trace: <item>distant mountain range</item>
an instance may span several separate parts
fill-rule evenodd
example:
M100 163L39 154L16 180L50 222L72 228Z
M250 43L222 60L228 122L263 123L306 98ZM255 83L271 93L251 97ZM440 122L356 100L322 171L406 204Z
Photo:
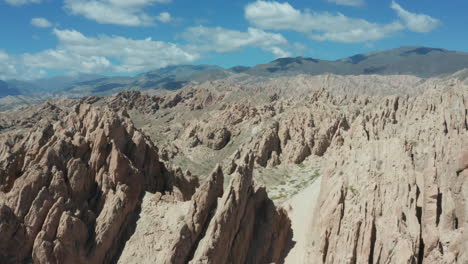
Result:
M174 90L182 88L185 85L191 83L197 83L224 78L230 75L230 72L218 66L206 65L179 65L177 66L171 66L152 71L132 77L106 77L88 81L75 83L61 90L61 92L78 96L83 94L102 95L108 95L123 90L135 89L139 90L156 89Z
M56 96L64 95L70 97L88 95L106 95L129 89L145 90L150 89L162 89L173 90L178 89L187 84L193 84L225 78L232 75L241 74L248 76L270 77L291 76L302 74L317 75L327 73L342 75L381 74L385 75L400 74L414 75L420 77L429 77L453 73L468 67L468 53L435 48L421 47L402 47L395 49L378 51L364 54L360 54L334 61L302 57L288 58L280 58L266 64L262 64L252 67L238 66L227 69L218 66L206 65L187 65L171 66L131 77L106 77L97 75L83 74L71 76L61 76L33 81L20 81L14 80L0 81L0 97L26 95L37 93L50 93Z
M331 73L339 75L380 74L385 75L399 75L403 74L412 75L420 77L430 77L445 74L452 73L468 67L468 53L435 48L419 47L402 47L400 48L373 52L365 54L359 54L343 59L332 61L301 57L291 58L281 58L266 64L259 65L249 68L245 68L239 71L252 75L261 76L287 76L301 74L308 74L317 75L325 73ZM239 72L238 66L236 71Z
M78 82L89 80L93 80L98 78L102 78L103 76L92 74L78 74L74 75L65 75L48 78L39 79L31 81L11 80L4 81L0 80L0 97L21 95L25 95L51 93L55 93L61 91L65 88Z
M21 93L21 92L18 88L13 85L12 86L9 82L3 81L0 80L0 98L2 97L9 96L13 96L20 95Z

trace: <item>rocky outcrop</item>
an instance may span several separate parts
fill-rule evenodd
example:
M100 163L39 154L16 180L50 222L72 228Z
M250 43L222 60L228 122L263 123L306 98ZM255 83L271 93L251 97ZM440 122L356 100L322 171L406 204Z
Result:
M415 97L368 98L368 103L363 105L359 116L350 125L349 131L342 133L343 146L334 145L327 152L327 169L323 178L314 226L315 230L310 247L312 251L309 258L311 263L466 263L468 259L466 253L466 214L468 193L466 183L466 154L468 141L467 106L468 91L467 86L459 82L452 85L444 85L444 89L433 89Z
M53 124L40 125L28 133L11 135L2 135L2 140L0 177L1 181L0 259L2 263L17 263L30 258L36 263L109 263L119 250L121 241L137 215L144 192L171 192L179 199L191 196L189 187L178 189L177 182L186 182L197 183L189 179L180 180L158 160L157 149L146 137L133 127L130 121L107 110L102 111L85 104L77 107L74 113Z
M38 105L27 107L24 108L15 112L5 113L0 114L0 133L8 131L19 130L24 129L28 129L32 127L36 124L40 122L44 123L47 122L53 122L57 121L67 115L71 107L77 103L76 101L66 100L58 100L56 101L51 101Z
M222 196L223 192L223 176L221 168L217 167L211 174L206 182L199 188L190 201L183 201L176 199L173 195L157 193L153 194L147 193L144 198L140 218L136 224L136 229L125 245L123 252L119 258L118 263L187 263L190 259L193 252L205 229L210 216L216 208L218 198Z
M208 147L214 150L219 150L223 148L228 144L231 137L231 132L224 126L219 125L215 124L201 123L197 123L188 127L185 132L184 141L188 142L189 147L193 148L200 144L206 145Z
M255 155L257 164L263 167L269 166L273 167L282 163L287 163L300 164L308 157L312 155L320 157L324 155L330 145L334 142L337 144L342 144L342 139L341 134L349 129L349 122L347 118L354 119L355 117L352 113L344 114L333 107L339 103L331 99L330 93L325 93L322 91L317 91L308 99L306 107L298 107L293 104L286 102L280 102L272 108L274 112L280 112L279 114L275 115L275 121L271 121L266 118L262 130L251 138L250 142L240 147L241 152L253 150ZM296 111L285 113L281 113L282 108L296 107ZM324 101L328 104L324 106Z
M200 110L215 104L222 100L223 96L205 89L190 89L188 88L165 96L161 94L153 95L139 91L125 91L121 92L116 95L106 99L106 102L109 107L117 111L123 109L132 110L134 109L142 113L149 114L153 114L161 109L174 108L180 104L191 110Z
M139 91L123 91L115 96L108 99L107 105L112 109L116 111L123 109L131 110L134 109L146 114L150 114L154 113L161 108L161 105L164 99L159 96L151 96L143 94Z
M466 230L468 159L468 94L467 83L451 77L425 80L408 76L347 76L324 75L274 79L258 83L220 81L207 83L166 94L151 95L137 92L125 92L109 98L89 98L76 101L56 102L2 115L0 121L0 263L30 262L38 263L217 263L311 263L468 263ZM267 195L267 189L275 195L275 204L292 197L290 205L284 205L294 218L293 231L286 211L277 208ZM285 260L295 237L298 245ZM190 171L200 177L201 186ZM159 151L143 132L159 146ZM260 182L268 187L259 187L253 182ZM171 164L177 164L184 168L173 168Z
M252 181L253 159L251 155L247 155L243 159L229 185L223 195L223 174L219 166L214 170L209 178L197 191L190 201L177 201L169 196L151 195L147 198L148 202L143 202L143 211L137 223L136 231L127 243L118 263L239 263L282 263L292 244L290 222L285 212L276 208L266 194L265 189L261 188L254 188Z
M250 153L243 157L242 163L237 168L225 193L218 203L216 211L210 222L203 238L196 249L191 263L282 263L292 244L291 224L285 211L276 209L274 204L268 197L264 188L254 188L252 182L254 159Z
M157 149L147 137L135 128L124 112L117 113L106 108L97 108L87 104L79 104L72 112L56 122L39 122L29 131L0 135L3 143L0 149L0 263L20 263L28 260L37 263L205 263L208 256L210 263L244 263L249 260L259 263L282 262L292 242L290 222L285 212L276 208L268 197L264 188L255 187L252 179L253 169L253 156L248 153L239 164L228 189L223 193L224 179L222 169L218 166L198 190L198 181L187 172L177 169L159 160ZM230 244L227 252L224 242Z

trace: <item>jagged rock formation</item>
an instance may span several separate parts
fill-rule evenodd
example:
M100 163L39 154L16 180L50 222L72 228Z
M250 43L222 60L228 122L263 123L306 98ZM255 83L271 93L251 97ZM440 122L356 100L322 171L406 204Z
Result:
M268 197L264 188L255 188L252 181L253 157L249 153L239 165L228 189L223 195L223 175L220 166L215 170L207 181L195 192L197 180L179 169L174 169L159 160L157 149L149 139L137 129L127 117L127 112L116 113L106 108L96 108L86 104L77 104L73 110L55 122L48 120L36 122L32 128L1 134L0 159L0 263L17 263L27 261L38 263L109 263L113 262L130 263L187 263L245 263L243 261L282 262L291 244L290 222L284 211L277 209ZM232 219L219 229L219 220ZM144 247L149 236L152 240L151 248ZM224 243L228 243L230 251L226 252ZM234 262L228 257L236 255Z
M411 76L300 76L254 82L231 79L206 83L170 93L149 94L130 90L111 97L55 101L0 116L0 263L31 261L35 263L156 263L313 263L468 263L466 230L468 159L468 85L466 71L442 78L422 79ZM299 213L300 208L307 208L310 212ZM284 202L284 210L276 207Z
M172 150L172 158L181 160L180 165L190 167L205 163L223 163L227 180L235 172L244 153L251 152L257 169L299 164L310 158L320 159L323 163L320 193L311 227L294 231L309 230L307 245L299 246L307 251L303 263L467 263L466 247L466 191L468 123L468 84L465 77L456 75L442 78L424 79L408 76L344 76L324 75L276 79L254 84L236 85L220 82L201 85L177 93L186 95L168 110L153 113L156 124L164 124L164 133L169 140L153 137L157 141L163 142L164 149ZM229 141L215 149L202 142L201 134L211 129L214 124L222 124L230 134ZM216 104L198 108L192 106L207 94L217 99ZM206 255L205 261L213 258L209 250L199 253L204 247L214 249L202 241L194 256ZM278 183L267 174L260 178L268 187ZM141 126L149 134L159 131L159 126ZM134 120L139 118L138 112L134 111L129 114ZM207 170L202 166L198 172Z
M26 128L30 128L34 126L37 122L53 122L57 121L65 116L69 111L70 106L76 102L70 102L69 101L70 105L64 102L47 102L41 105L36 106L27 108L20 110L20 111L2 114L0 117L0 133L9 130L18 130Z
M126 231L126 226L132 222L138 209L141 196L144 191L159 192L171 191L177 193L176 178L158 161L157 150L147 138L133 127L129 121L121 118L108 111L101 113L87 105L80 105L73 114L54 124L49 123L41 126L29 133L4 136L1 153L1 196L2 200L1 257L2 263L17 263L31 257L34 263L102 263L111 261ZM181 193L181 197L191 195Z
M158 194L148 197L148 205L143 202L144 213L137 223L136 231L129 240L118 263L270 263L281 263L292 245L290 222L284 210L277 210L267 196L264 188L254 188L252 182L253 160L251 155L246 155L223 195L223 174L221 168L217 167L208 179L197 191L190 201L178 201L169 195L162 196Z
M203 144L210 148L214 150L219 150L226 146L230 140L231 134L229 130L224 126L216 124L194 124L188 126L185 138L189 145L189 147L195 147L200 144Z
M257 157L256 162L263 167L269 165L274 166L282 162L286 162L298 164L302 162L310 155L323 156L327 149L334 139L338 137L341 130L346 130L349 128L346 118L340 112L331 110L313 103L305 107L301 107L290 114L280 118L280 122L275 121L262 132L262 136L259 141L254 139L252 143L241 148L246 149L254 149ZM321 100L322 95L316 92L310 100L314 102ZM280 107L288 107L287 105Z
M123 108L132 109L137 109L146 114L153 113L161 108L161 104L163 100L160 96L142 96L141 92L137 91L126 91L119 93L119 95L111 99L108 104L111 109L118 110Z
M322 156L335 138L339 138L339 131L348 129L348 122L345 118L343 112L336 109L341 99L332 99L329 92L323 89L313 90L303 99L298 102L296 97L278 98L272 102L270 94L252 99L249 94L251 87L239 87L218 83L212 83L180 91L164 99L158 96L145 95L139 92L126 92L107 99L104 103L115 109L126 108L132 120L160 146L160 155L166 160L190 157L191 162L182 162L177 164L200 175L206 174L217 163L223 164L228 175L235 170L236 151L244 154L253 150L257 165L273 167L283 163L299 164L311 155ZM152 105L145 106L144 102L169 101L176 97L183 98L169 108L160 108ZM196 164L210 164L197 171ZM237 101L239 97L243 98L241 102ZM205 152L204 147L211 149Z
M361 114L350 125L350 129L342 134L343 146L333 146L327 153L327 163L314 224L315 234L310 245L311 252L309 260L315 263L468 263L466 236L467 220L466 158L468 138L468 88L462 81L454 81L415 97L405 97L369 98L369 103L362 106Z
M216 211L208 226L205 235L199 244L190 263L279 263L283 260L291 246L291 236L290 221L284 211L275 209L273 202L269 199L264 188L252 188L252 176L254 161L252 155L247 154L237 169L224 195L219 201Z

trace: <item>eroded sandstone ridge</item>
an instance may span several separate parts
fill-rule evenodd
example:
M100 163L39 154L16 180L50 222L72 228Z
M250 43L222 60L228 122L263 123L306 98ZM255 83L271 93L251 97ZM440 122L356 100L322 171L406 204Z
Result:
M128 91L110 97L55 101L0 116L0 263L31 261L35 263L314 263L468 263L467 206L468 190L468 90L467 70L450 76L425 79L410 76L349 76L323 75L254 80L246 79L228 79L186 87L179 91L160 93Z
M219 82L180 91L177 104L170 105L170 110L155 111L154 116L165 125L164 131L171 139L164 149L188 167L211 160L225 163L225 174L229 176L237 167L237 159L247 152L252 152L260 180L271 189L278 187L283 195L284 177L300 180L289 164L302 164L311 159L320 159L321 178L320 193L313 220L293 232L308 232L299 258L289 263L467 263L467 235L465 231L467 220L466 164L468 136L468 83L459 75L424 80L407 76L370 76L339 77L330 75L313 77L304 76L267 81L261 84L241 86ZM210 130L214 123L223 124L230 133L229 142L221 144L221 149L212 149L199 138L198 131ZM200 104L205 98L218 98L218 107ZM289 168L278 180L273 176L276 167ZM149 134L158 128L151 126L142 126ZM138 110L130 113L138 120ZM290 192L295 195L296 190L284 189Z
M106 108L96 108L88 104L79 103L69 113L65 112L59 121L36 120L30 129L21 129L1 134L0 165L0 263L20 263L26 261L37 263L155 263L188 263L227 263L230 256L236 257L228 263L243 263L250 260L264 262L279 262L284 258L291 241L290 222L284 211L277 209L268 198L264 189L254 187L252 179L252 155L247 153L223 196L223 171L218 167L204 184L195 192L199 182L194 177L159 160L157 149L149 139L137 129L127 117L125 112L116 113ZM153 239L152 249L145 250L141 245L147 245L148 236Z
M467 223L468 173L466 169L468 146L468 86L460 81L453 81L414 97L371 98L367 106L362 106L361 113L343 136L343 146L334 146L328 151L326 170L323 179L314 227L317 235L312 241L310 258L320 263L467 263Z
M278 210L267 196L264 188L255 188L252 183L253 160L252 155L248 154L244 157L223 195L223 174L221 168L217 167L211 174L208 179L197 191L190 201L178 201L169 195L148 195L148 206L143 205L144 211L137 223L136 231L127 244L118 263L282 263L292 244L290 222L284 210Z

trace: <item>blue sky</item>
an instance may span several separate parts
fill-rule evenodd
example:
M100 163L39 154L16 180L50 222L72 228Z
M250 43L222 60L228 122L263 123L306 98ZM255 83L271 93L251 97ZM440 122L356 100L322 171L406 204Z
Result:
M468 52L468 37L466 33L468 2L464 0L441 1L437 0L398 0L394 1L344 0L258 1L237 0L233 1L215 0L196 1L188 0L0 0L0 33L3 37L0 42L0 79L31 79L60 74L81 72L88 73L129 75L175 64L214 64L226 67L264 63L279 57L290 56L304 56L333 60L361 53L404 46L428 46Z

